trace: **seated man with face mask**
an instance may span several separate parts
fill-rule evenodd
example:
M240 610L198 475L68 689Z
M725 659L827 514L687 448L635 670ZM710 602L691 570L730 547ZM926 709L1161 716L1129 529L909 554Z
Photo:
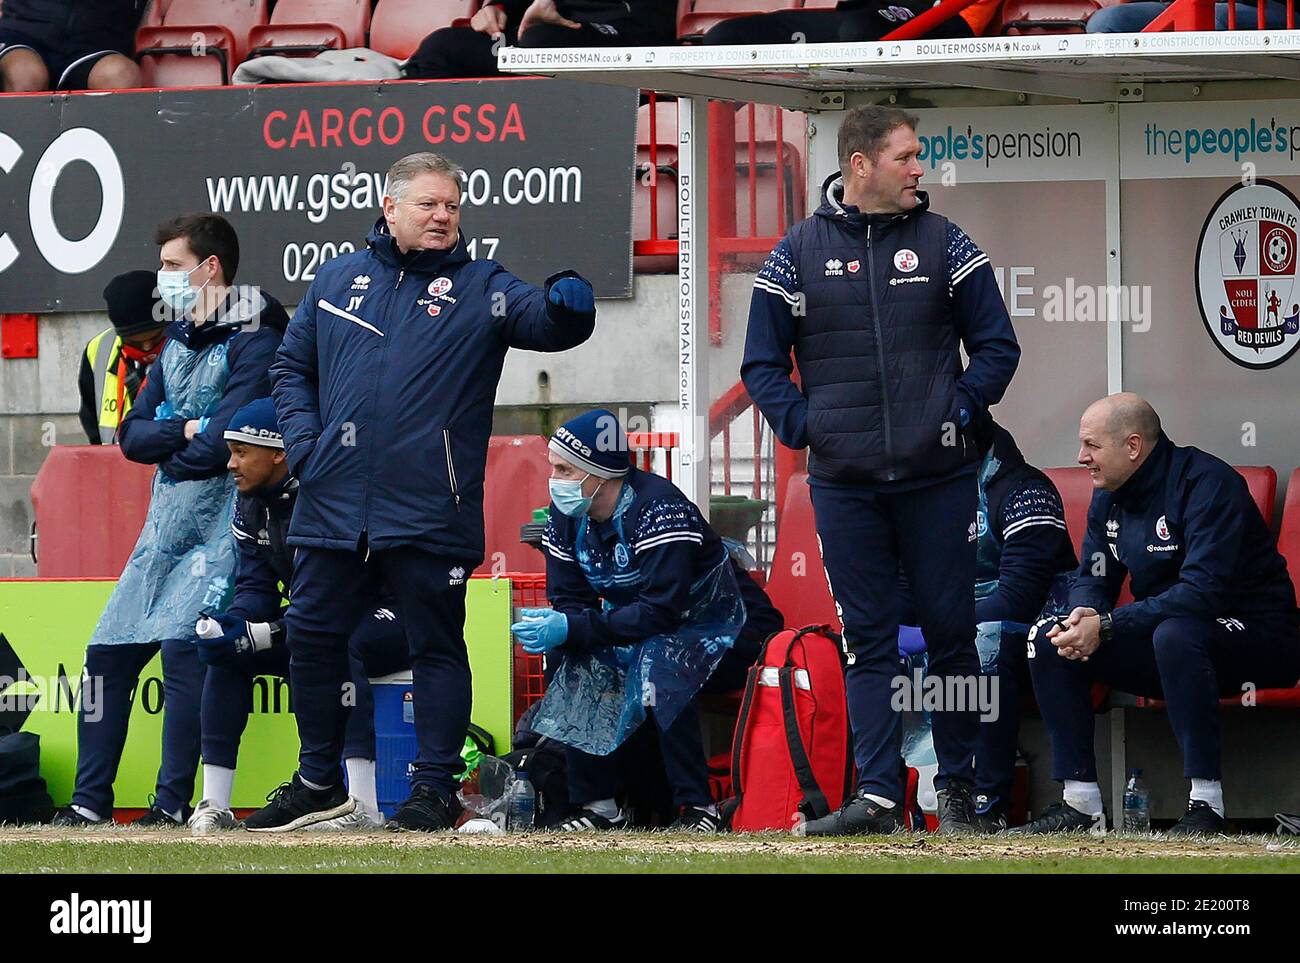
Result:
M714 833L721 824L710 794L695 697L740 634L747 615L734 569L722 542L690 500L667 479L630 467L626 437L615 415L598 409L564 423L550 440L552 511L542 544L547 558L547 591L552 609L525 609L512 630L527 652L554 652L560 660L531 728L566 745L569 796L577 811L558 828L567 831L615 829L627 825L627 814L618 801L630 738L655 735L679 816L670 829Z

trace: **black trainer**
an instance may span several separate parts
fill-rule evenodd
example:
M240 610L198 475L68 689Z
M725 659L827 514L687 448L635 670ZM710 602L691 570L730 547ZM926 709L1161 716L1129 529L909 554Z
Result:
M706 809L688 806L683 808L679 816L668 828L668 832L680 832L710 834L719 832L721 828L721 821L719 817Z
M107 825L110 821L106 819L92 820L87 818L77 811L70 805L57 809L50 820L49 825L66 828L83 828L103 825Z
M148 799L149 803L149 808L144 815L129 824L144 829L178 829L186 827L189 817L193 811L191 807L185 806L182 812L182 819L178 821L157 804L156 797L151 794Z
M1227 823L1224 817L1219 815L1208 802L1201 800L1191 800L1188 809L1178 822L1167 831L1166 835L1171 837L1226 834Z
M859 791L843 804L840 809L824 817L796 824L791 831L797 836L832 836L865 834L884 835L903 831L901 806L886 807Z
M1037 835L1081 832L1101 836L1106 835L1106 820L1104 812L1094 816L1078 811L1063 801L1051 806L1035 819L1021 826L1006 830L1006 835Z
M580 808L556 827L559 832L585 832L619 830L627 828L628 822L626 811L622 807L614 817L606 817L589 809Z
M943 836L964 836L975 835L979 833L975 819L975 806L970 787L963 783L950 783L945 789L938 791L938 816L939 822L937 834Z
M993 834L1007 829L1009 804L999 796L991 796L983 793L974 795L973 823L978 831L985 834Z
M313 790L303 783L297 772L290 782L281 785L267 797L269 804L253 813L244 820L244 829L255 832L286 832L351 813L356 804L342 783L325 790Z
M394 815L385 822L384 826L391 831L401 831L406 830L432 832L454 829L463 811L457 796L443 797L432 787L421 783L412 787L411 796L399 806Z

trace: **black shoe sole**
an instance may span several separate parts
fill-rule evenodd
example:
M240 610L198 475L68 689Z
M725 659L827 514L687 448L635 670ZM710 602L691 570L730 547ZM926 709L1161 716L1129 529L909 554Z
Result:
M304 814L289 822L281 825L268 827L259 827L248 825L247 820L244 824L244 829L250 832L262 832L266 833L289 832L314 824L352 813L355 809L356 805L355 799L349 797L346 801L334 807Z

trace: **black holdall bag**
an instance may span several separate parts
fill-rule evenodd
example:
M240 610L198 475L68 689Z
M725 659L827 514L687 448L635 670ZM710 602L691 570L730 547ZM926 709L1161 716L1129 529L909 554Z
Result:
M39 767L39 736L34 733L0 731L0 758L0 823L34 823L48 821L53 812L54 807Z

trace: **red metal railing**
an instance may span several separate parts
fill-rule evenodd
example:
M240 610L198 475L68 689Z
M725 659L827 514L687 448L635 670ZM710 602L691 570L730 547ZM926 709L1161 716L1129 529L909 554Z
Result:
M1215 0L1176 0L1145 28L1142 32L1185 31L1212 31L1216 29L1215 18ZM1256 29L1262 30L1267 29L1266 11L1267 4L1259 1L1256 5ZM1226 29L1237 30L1236 2L1228 2L1226 10ZM1295 29L1295 0L1286 0L1286 30Z
M721 345L721 284L723 275L748 258L758 264L791 225L803 216L805 189L802 164L804 132L774 106L715 102L709 104L708 124L710 157L708 176L710 341ZM642 111L646 121L638 126L637 182L648 190L640 202L648 206L648 214L638 226L633 248L640 269L670 271L677 267L676 221L665 223L669 211L676 212L676 203L665 203L660 191L672 190L675 199L679 132L674 111L660 111L669 102L650 91ZM670 113L672 134L663 129ZM737 126L743 128L743 139L738 139ZM774 184L763 186L769 174ZM741 200L747 211L741 216Z

